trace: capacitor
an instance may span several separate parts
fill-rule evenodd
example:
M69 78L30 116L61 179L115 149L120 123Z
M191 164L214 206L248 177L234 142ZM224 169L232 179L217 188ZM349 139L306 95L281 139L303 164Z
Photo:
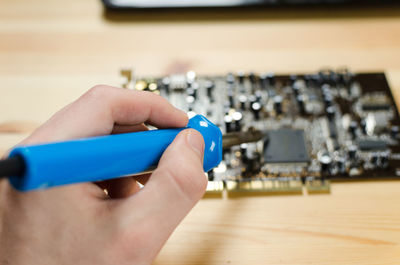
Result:
M241 112L237 111L232 114L232 117L235 124L235 131L240 131L241 129L241 123L243 116Z
M163 77L161 84L162 82L162 86L165 90L168 95L170 91L170 79L169 77L165 77L164 79Z
M230 113L231 107L230 109L229 102L225 102L223 106L223 108L225 115L229 115Z
M257 90L254 94L255 97L257 102L261 102L262 98L262 94L260 90Z
M282 96L278 95L277 94L274 98L274 108L277 114L282 114L282 103L283 99Z
M276 82L275 78L275 74L273 73L268 73L267 76L267 78L269 86L273 87L273 85L274 87Z
M352 96L353 92L352 87L352 83L354 82L350 81L346 81L346 85L345 86L347 90L348 96Z
M387 153L381 153L380 158L380 164L382 168L387 168L389 164L389 154Z
M356 135L358 124L356 121L351 121L349 125L349 128L348 128L351 135L354 140L356 137Z
M349 95L351 95L352 91L351 90L352 85L354 81L354 74L350 72L346 69L342 71L341 72L338 76L338 83L340 84L347 89Z
M277 94L275 89L272 87L268 89L267 90L268 94L267 94L269 98L273 98Z
M246 166L246 168L244 172L242 172L242 176L246 178L249 178L260 172L261 167L260 160L260 154L257 152L254 151L249 153L245 164Z
M309 75L310 80L309 78L309 81L306 76L305 79L307 83L307 79L309 82L309 84L310 86L319 87L322 85L322 80L319 74L313 74Z
M351 145L350 147L349 145L348 152L349 159L355 160L354 159L356 158L357 150L357 146L353 145Z
M332 166L332 158L327 154L325 154L321 156L319 160L321 167L321 173L324 174L329 174Z
M158 88L158 85L156 83L152 82L150 84L149 82L148 89L152 92L156 92Z
M300 179L303 186L307 185L306 184L306 177L305 176L301 176Z
M368 134L367 133L367 123L365 119L362 119L360 122L361 130L364 135Z
M199 84L197 83L193 83L188 87L187 87L186 91L188 95L193 96L196 100L197 98L197 94L199 86Z
M344 174L346 171L346 161L343 157L339 157L336 159L336 163L337 165L338 171L340 174Z
M307 74L303 76L305 82L308 87L310 87L314 86L316 82L312 75Z
M335 79L336 74L335 72L329 69L326 69L321 71L320 70L319 74L321 78L323 84L329 84L334 85L335 83L336 77Z
M234 94L233 90L229 89L227 93L228 93L228 97L229 103L230 108L234 108L235 106L234 98Z
M191 109L191 105L194 103L195 99L192 95L188 95L186 98L186 101L190 109Z
M336 87L337 87L339 78L337 73L335 71L331 71L330 74L330 80L332 85Z
M298 83L293 83L291 87L292 87L293 92L295 96L298 96L300 92L300 85L299 87Z
M243 94L239 95L239 97L240 107L242 111L246 110L246 105L247 99L246 95Z
M325 83L325 85L324 83L321 87L321 91L323 95L330 94L331 94L331 87L330 85Z
M213 96L214 82L210 81L206 81L205 83L205 87L207 92L207 97L211 100L213 101Z
M397 139L398 138L400 129L399 126L392 126L391 129L391 136L393 139Z
M248 99L251 105L255 102L257 102L257 97L253 94L249 96Z
M252 82L250 83L254 85L256 82L256 77L254 73L255 72L250 72L248 75L249 81Z
M297 75L290 75L289 78L289 86L293 86L297 79L298 79Z
M233 120L231 116L229 115L225 115L224 118L225 126L227 134L228 133L232 131L232 122Z
M296 98L298 105L300 113L304 115L306 113L305 108L305 96L303 95L298 95Z
M324 94L323 99L326 107L328 107L332 106L333 102L333 97L329 92L328 94Z
M373 153L371 156L370 160L371 164L375 165L373 166L375 167L379 167L379 155L377 153Z
M360 167L358 163L352 163L349 168L349 170L348 174L351 176L356 176L361 174L361 172Z
M228 73L226 77L226 82L229 84L234 84L235 82L235 78L233 74L232 73Z
M196 78L196 73L193 71L188 71L186 74L186 81L188 86L190 86L195 82Z
M341 72L338 74L338 84L344 87L346 87L345 74L347 73Z
M260 103L256 101L257 102L252 103L251 105L251 109L254 115L254 117L257 121L260 117L260 113L261 107L262 107Z
M237 73L237 77L240 84L242 85L244 84L244 80L245 76L244 72L240 71Z
M259 79L260 87L265 90L266 89L267 89L268 84L267 75L265 74L261 74L259 77Z
M247 159L247 153L248 145L247 143L243 143L241 144L240 145L240 149L242 161L245 162Z
M329 120L332 121L334 120L336 112L336 109L333 107L331 106L326 108L326 113Z
M196 94L195 90L191 87L188 87L186 90L187 95L190 96L191 96L196 99Z

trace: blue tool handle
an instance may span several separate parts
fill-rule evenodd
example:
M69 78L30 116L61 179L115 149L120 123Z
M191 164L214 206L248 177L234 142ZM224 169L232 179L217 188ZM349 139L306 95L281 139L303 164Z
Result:
M143 172L157 165L162 154L179 132L186 128L179 128L175 129L164 129L105 136L38 145L17 147L11 151L10 157L20 155L24 161L25 169L23 176L13 176L9 178L11 184L20 191L27 191L37 189L42 189L62 185L83 182L100 181ZM219 164L222 158L222 134L218 127L201 115L197 115L190 119L187 128L197 129L202 135L205 142L204 169L205 173Z

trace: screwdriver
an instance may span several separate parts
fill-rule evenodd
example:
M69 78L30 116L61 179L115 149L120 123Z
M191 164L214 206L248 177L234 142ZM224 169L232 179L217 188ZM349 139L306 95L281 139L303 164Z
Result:
M27 146L18 146L11 151L7 159L0 160L0 179L7 177L14 188L20 191L27 191L47 188L75 183L100 181L148 172L156 167L162 154L180 131L189 128L195 129L202 134L205 144L203 167L204 171L207 172L218 165L222 159L222 150L245 142L259 141L264 135L258 130L250 130L246 132L239 132L229 133L223 136L219 128L202 115L197 115L190 119L186 128L163 129L86 138L82 139Z

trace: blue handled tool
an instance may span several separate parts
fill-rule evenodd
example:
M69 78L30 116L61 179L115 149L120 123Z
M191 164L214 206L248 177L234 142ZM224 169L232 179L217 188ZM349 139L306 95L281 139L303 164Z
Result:
M105 180L144 172L156 166L163 152L174 139L178 133L186 128L178 128L176 129L164 129L97 137L38 145L16 147L11 152L8 159L0 161L0 176L9 176L10 183L17 189L21 191L26 191L82 182L89 182ZM197 115L190 119L187 128L193 128L201 133L205 142L204 165L204 171L208 171L219 164L222 158L222 135L220 129L203 116Z

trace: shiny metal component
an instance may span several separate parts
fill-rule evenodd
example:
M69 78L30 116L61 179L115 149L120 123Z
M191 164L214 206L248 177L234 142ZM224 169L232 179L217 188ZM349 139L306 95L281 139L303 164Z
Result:
M223 135L223 149L226 149L236 145L239 145L243 143L254 142L258 141L267 136L262 132L251 127L248 131L244 131L227 133Z

